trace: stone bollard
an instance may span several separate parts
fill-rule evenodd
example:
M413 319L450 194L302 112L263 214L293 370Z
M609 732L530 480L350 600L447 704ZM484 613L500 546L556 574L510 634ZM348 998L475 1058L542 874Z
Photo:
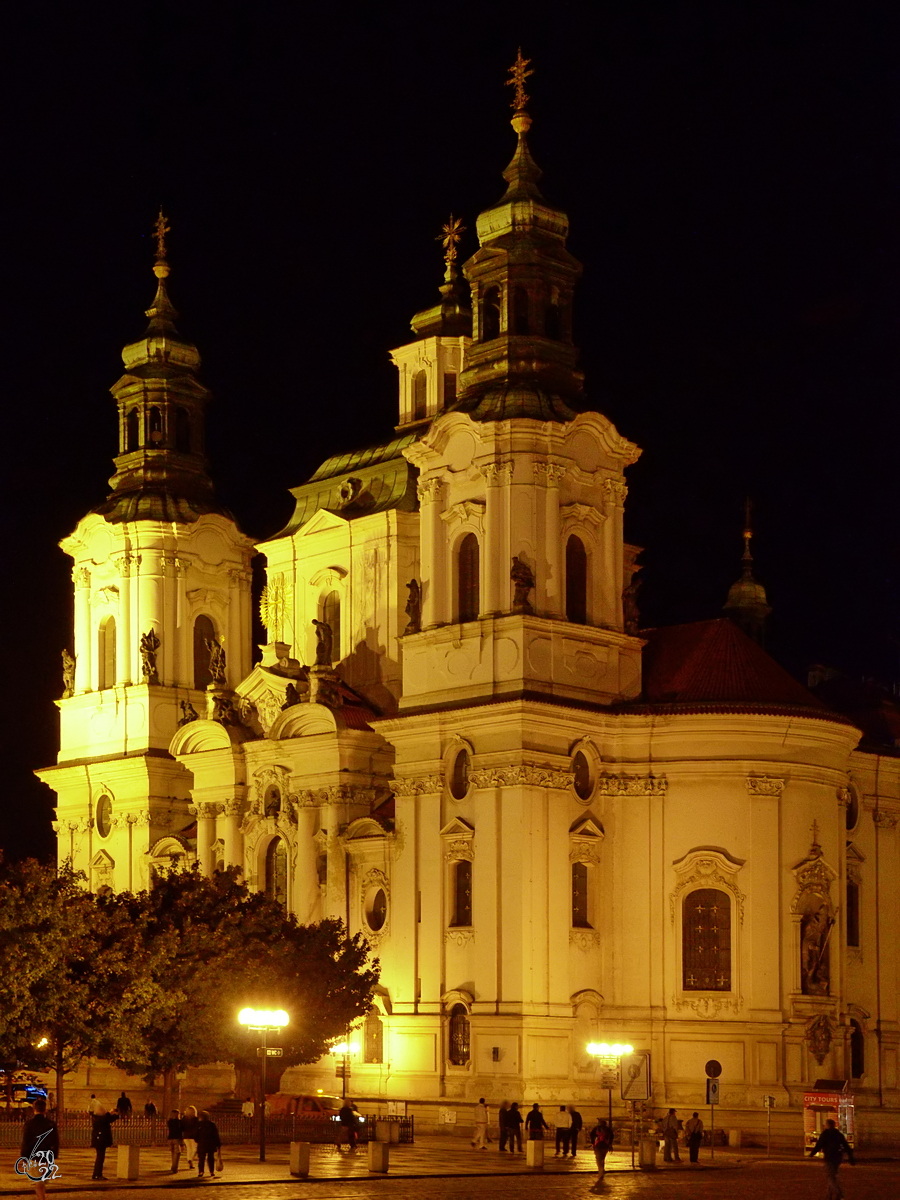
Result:
M117 1177L130 1180L136 1180L139 1175L139 1158L140 1148L135 1145L117 1145Z
M544 1164L544 1140L528 1140L526 1143L526 1167L543 1168Z
M742 1137L742 1133L741 1129L728 1129L728 1142L729 1148L741 1148Z
M310 1142L292 1142L290 1144L289 1170L291 1175L308 1178L310 1169Z
M639 1154L639 1168L645 1170L652 1170L656 1169L656 1160L658 1148L658 1143L656 1137L644 1137L640 1139Z
M368 1171L376 1173L387 1173L389 1164L389 1143L385 1142L371 1141L368 1144Z

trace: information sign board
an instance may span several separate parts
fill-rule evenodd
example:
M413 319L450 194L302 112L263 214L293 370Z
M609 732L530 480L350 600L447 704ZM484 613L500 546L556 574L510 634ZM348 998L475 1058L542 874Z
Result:
M650 1099L651 1089L650 1058L649 1052L638 1052L630 1055L626 1055L621 1058L619 1064L619 1083L621 1099L627 1101L646 1101Z

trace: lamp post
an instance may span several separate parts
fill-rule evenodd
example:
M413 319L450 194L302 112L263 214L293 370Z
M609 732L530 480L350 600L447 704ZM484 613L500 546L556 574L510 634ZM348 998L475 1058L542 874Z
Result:
M347 1078L349 1071L349 1059L351 1054L355 1054L359 1051L359 1047L358 1043L344 1041L330 1048L330 1052L337 1059L338 1056L342 1056L343 1060L341 1072L342 1078L342 1099L346 1099L347 1093Z
M590 1055L602 1061L601 1065L606 1075L606 1085L608 1092L608 1121L611 1132L612 1130L612 1088L614 1084L614 1074L622 1056L633 1054L633 1046L616 1043L612 1044L604 1043L589 1043L586 1050Z
M288 1014L283 1010L257 1010L250 1008L243 1008L238 1015L239 1023L262 1035L262 1046L257 1048L257 1053L260 1058L261 1090L259 1161L263 1163L266 1159L265 1127L266 1109L266 1069L267 1057L272 1053L277 1051L277 1056L281 1056L282 1051L280 1047L267 1047L267 1035L270 1030L277 1030L288 1025L289 1021Z

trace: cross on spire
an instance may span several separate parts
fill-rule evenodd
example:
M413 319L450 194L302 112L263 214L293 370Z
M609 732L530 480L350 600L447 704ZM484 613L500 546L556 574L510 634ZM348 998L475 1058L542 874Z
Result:
M455 263L457 256L457 246L466 228L462 223L462 218L454 217L451 212L449 220L442 227L442 232L434 239L442 243L444 250L444 260L447 267L451 267Z
M517 57L509 72L511 77L506 84L515 88L515 97L511 105L517 114L524 111L530 98L525 90L525 79L532 75L534 71L527 69L532 61L523 58L520 46L517 52Z
M156 262L165 262L167 255L165 237L170 230L161 207L158 216L154 225L154 234L157 243Z

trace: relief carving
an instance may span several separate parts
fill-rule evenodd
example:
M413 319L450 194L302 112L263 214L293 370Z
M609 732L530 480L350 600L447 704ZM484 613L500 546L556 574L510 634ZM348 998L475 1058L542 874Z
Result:
M877 828L883 830L892 830L897 827L898 819L898 814L881 809L877 809L873 811L873 819Z
M420 479L417 483L417 492L420 502L437 502L440 498L440 494L442 483L439 477L428 477L430 478Z
M830 1049L836 1027L833 1019L826 1014L820 1014L807 1021L805 1036L811 1052L821 1067Z
M629 775L624 774L614 775L605 774L598 778L596 790L600 795L621 796L634 796L638 795L655 796L663 796L667 793L668 783L666 777L649 775L645 776Z
M548 766L542 766L535 764L524 764L516 766L489 768L469 771L469 779L472 786L478 789L513 786L537 786L560 790L565 790L571 787L574 781L574 773Z
M582 952L586 952L602 947L602 936L598 931L592 930L571 929L569 933L569 943Z
M462 928L458 929L449 929L445 931L444 938L444 943L454 945L460 948L464 947L474 940L475 933L474 929L468 928Z
M388 781L388 785L395 795L402 797L416 795L440 793L443 789L443 778L439 775L427 775L418 777L404 777Z
M784 789L786 781L782 778L778 778L766 776L747 776L746 781L747 790L750 795L763 796L780 796Z

